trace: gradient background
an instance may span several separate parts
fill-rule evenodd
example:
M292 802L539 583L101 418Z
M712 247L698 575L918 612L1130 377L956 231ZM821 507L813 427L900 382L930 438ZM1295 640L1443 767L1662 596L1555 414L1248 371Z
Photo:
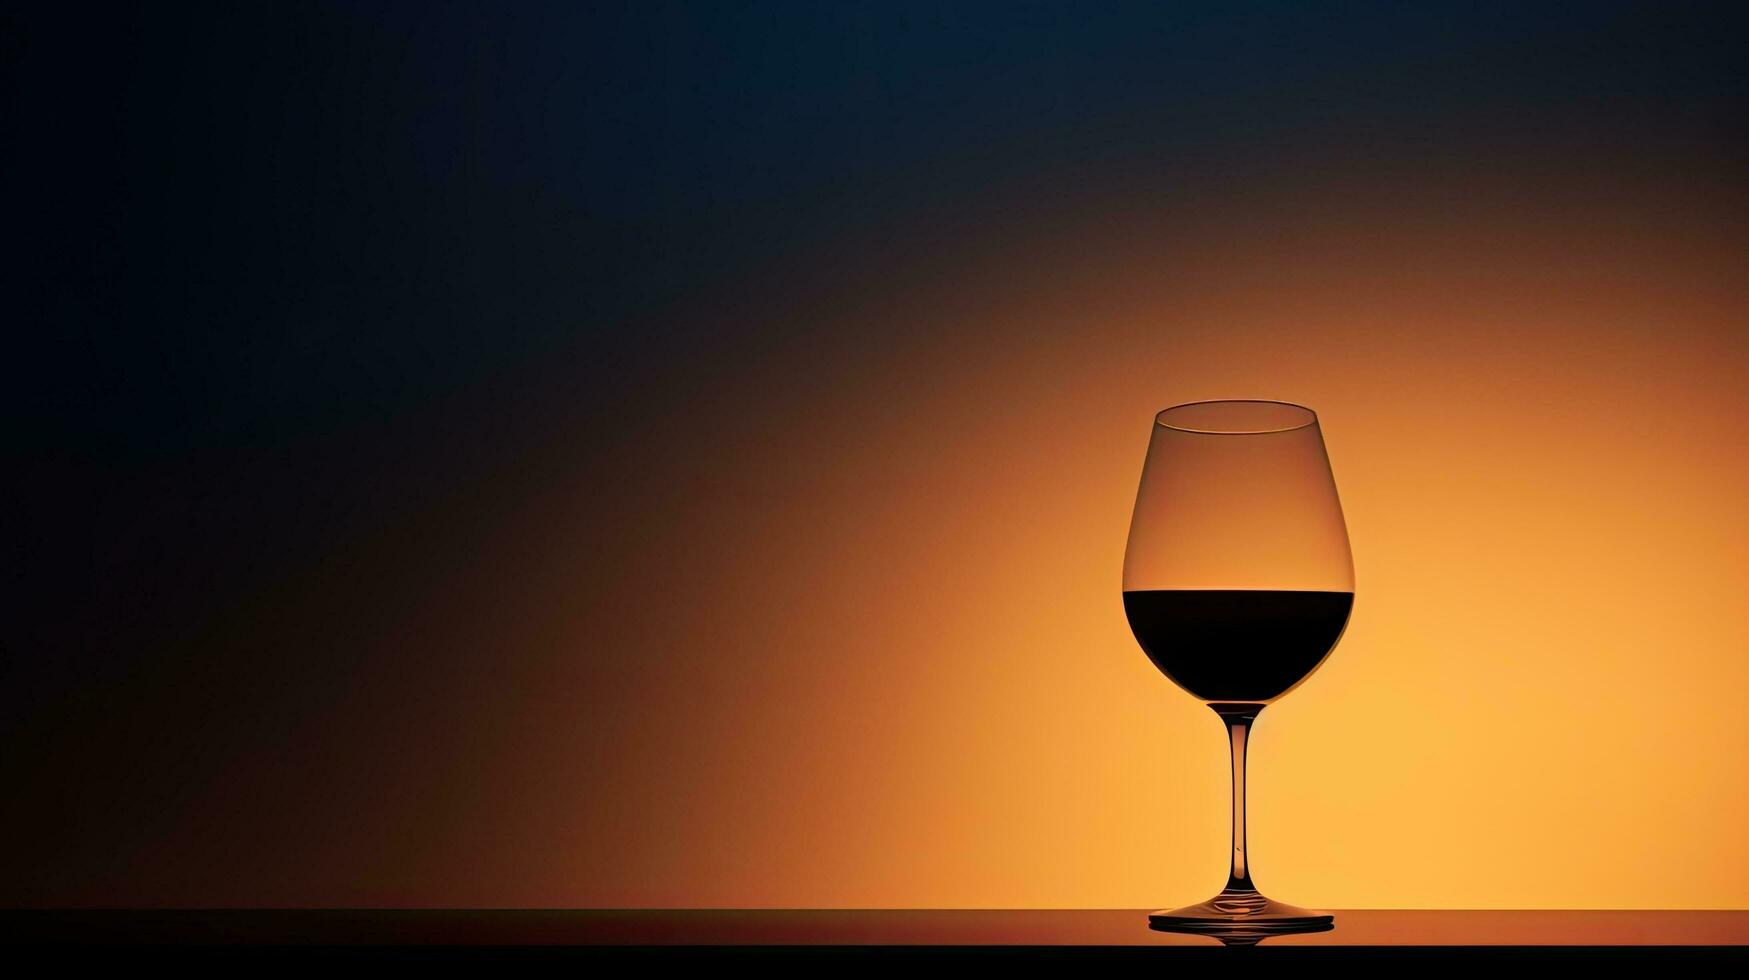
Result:
M1319 410L1351 534L1359 593L1348 635L1319 673L1261 719L1253 745L1252 850L1261 886L1284 900L1326 907L1741 907L1749 904L1749 72L1743 7L1682 4L308 4L4 7L5 356L4 657L0 673L0 903L67 905L726 906L1171 906L1208 897L1224 875L1227 761L1218 719L1156 673L1128 634L1119 597L1123 544L1153 412L1186 399L1273 396Z

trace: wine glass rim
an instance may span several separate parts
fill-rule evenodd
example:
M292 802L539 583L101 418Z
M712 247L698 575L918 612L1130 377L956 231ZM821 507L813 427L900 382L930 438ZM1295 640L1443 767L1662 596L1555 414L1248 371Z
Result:
M1158 412L1155 417L1156 424L1174 431L1196 434L1217 435L1258 435L1290 432L1316 425L1318 420L1316 412L1310 408L1301 404L1277 399L1206 399L1172 405ZM1295 424L1257 428L1224 428L1218 429L1202 428L1174 423L1167 420L1168 414L1181 409L1204 405L1226 405L1230 404L1269 404L1297 410L1304 413L1303 419Z

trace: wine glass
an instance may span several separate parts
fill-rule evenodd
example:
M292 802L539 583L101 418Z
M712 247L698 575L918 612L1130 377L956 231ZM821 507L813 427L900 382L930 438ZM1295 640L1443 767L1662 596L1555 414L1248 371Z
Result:
M1133 634L1150 659L1169 679L1213 708L1228 729L1232 763L1232 840L1230 878L1225 888L1209 901L1150 915L1154 929L1212 935L1229 943L1249 944L1267 936L1330 929L1334 917L1269 899L1254 887L1246 846L1245 776L1247 736L1263 708L1302 683L1326 658L1346 628L1353 602L1353 570L1346 529L1316 413L1303 406L1279 401L1247 399L1191 402L1162 410L1155 419L1129 532L1122 575L1124 608Z

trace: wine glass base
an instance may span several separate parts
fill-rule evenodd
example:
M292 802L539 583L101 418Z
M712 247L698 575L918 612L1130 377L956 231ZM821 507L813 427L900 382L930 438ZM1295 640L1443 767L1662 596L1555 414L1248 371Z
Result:
M1270 899L1254 891L1227 890L1207 901L1176 909L1156 911L1149 916L1150 928L1161 931L1211 936L1229 945L1252 945L1268 937L1333 930L1334 915L1305 909Z

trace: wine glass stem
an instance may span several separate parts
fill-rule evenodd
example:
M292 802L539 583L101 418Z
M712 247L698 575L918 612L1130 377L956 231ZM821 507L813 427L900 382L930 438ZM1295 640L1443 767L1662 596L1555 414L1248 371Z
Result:
M1230 877L1225 892L1256 892L1249 873L1246 838L1246 757L1249 732L1263 704L1218 704L1212 706L1227 726L1230 740L1232 772L1232 837Z

